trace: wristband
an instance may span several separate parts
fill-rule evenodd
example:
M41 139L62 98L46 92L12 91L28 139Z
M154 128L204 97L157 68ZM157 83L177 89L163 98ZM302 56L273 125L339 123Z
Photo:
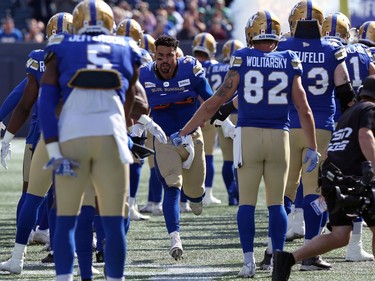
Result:
M12 139L13 139L15 135L11 133L7 130L5 133L2 141L6 143L10 143Z
M59 158L63 158L59 147L59 143L57 142L52 142L47 144L46 143L46 148L50 159L53 158L57 159Z
M143 113L137 121L139 123L143 125L145 125L152 121L152 119L148 116L144 114Z

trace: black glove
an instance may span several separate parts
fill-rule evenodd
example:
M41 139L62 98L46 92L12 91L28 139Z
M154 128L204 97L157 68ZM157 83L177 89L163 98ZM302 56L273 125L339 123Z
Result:
M210 123L212 125L213 125L215 120L218 120L223 121L236 109L234 105L233 101L231 101L227 103L222 105L218 110L212 117Z
M143 159L151 155L155 154L155 151L152 149L148 148L145 146L140 145L136 143L133 143L131 150L131 151L135 157L139 159Z

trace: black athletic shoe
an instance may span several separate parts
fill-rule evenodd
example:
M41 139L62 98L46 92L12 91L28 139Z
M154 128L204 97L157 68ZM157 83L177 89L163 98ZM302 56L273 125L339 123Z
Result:
M258 265L261 270L271 270L272 266L271 262L272 260L272 254L268 254L266 249L264 253L264 257L263 260L258 264L260 265Z
M273 256L273 264L272 277L272 281L287 281L289 278L291 271L292 266L295 264L295 260L293 254L292 254L288 252L280 251L276 251Z
M41 260L42 263L54 263L54 258L53 254L49 253L46 257Z
M309 259L304 259L300 268L300 271L306 271L325 270L329 270L332 268L331 264L328 263L323 260L320 256L315 256L317 257L307 258Z
M100 251L96 252L96 262L99 263L104 263L104 251Z

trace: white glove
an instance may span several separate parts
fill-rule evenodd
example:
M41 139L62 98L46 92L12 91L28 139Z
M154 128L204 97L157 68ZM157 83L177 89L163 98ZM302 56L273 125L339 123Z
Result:
M144 125L149 132L156 137L159 142L166 144L167 142L167 137L165 133L160 126L156 123L148 116L143 114L139 119L138 122Z
M3 122L0 122L0 132L1 134L1 130L5 130L6 128L6 127Z
M146 129L144 125L139 123L137 123L131 127L131 131L130 136L133 137L141 137L145 129Z
M3 142L2 140L1 147L1 162L2 166L6 169L8 169L7 163L7 159L10 160L11 160L11 140L14 138L14 134L13 134L8 131L6 131L4 135Z
M194 143L192 139L191 135L187 135L183 137L182 138L182 144L186 150L189 154L188 158L182 163L182 167L185 169L190 169L191 166L195 156Z
M222 128L224 137L228 138L230 137L233 141L235 134L235 125L227 118L222 122L221 127ZM215 121L216 123L216 120Z
M47 149L50 160L45 164L44 169L49 169L50 167L53 171L55 175L66 176L76 176L76 172L73 170L78 167L79 167L79 163L77 161L63 157L60 151L59 145L58 142L53 142L46 145L46 149Z

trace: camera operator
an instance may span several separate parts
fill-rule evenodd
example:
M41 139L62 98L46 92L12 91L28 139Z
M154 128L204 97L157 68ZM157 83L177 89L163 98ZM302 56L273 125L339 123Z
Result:
M333 187L338 186L341 193L348 187L355 188L362 188L359 186L348 186L344 180L332 181L331 174L326 172L332 166L330 163L334 164L341 172L344 176L352 176L358 179L362 178L362 186L374 184L375 149L375 141L374 137L375 127L375 75L370 75L364 81L363 86L359 92L359 102L344 112L331 138L327 151L327 158L323 164L322 171L322 186L327 185ZM348 212L343 208L337 208L338 199L335 190L330 192L323 188L322 193L325 197L327 204L332 229L332 233L317 236L308 243L304 245L292 253L281 251L275 253L274 258L272 278L273 281L281 281L288 280L293 265L302 260L310 257L319 255L327 252L347 245L351 235L353 221L356 216L348 216ZM375 254L375 230L374 197L372 194L371 202L366 201L369 206L369 212L362 206L356 206L364 212L360 212L373 234L372 241L372 250ZM367 177L362 174L361 166L364 161L368 161L372 163L372 170L367 170ZM337 182L343 182L342 186ZM359 202L365 203L364 201L356 200Z

